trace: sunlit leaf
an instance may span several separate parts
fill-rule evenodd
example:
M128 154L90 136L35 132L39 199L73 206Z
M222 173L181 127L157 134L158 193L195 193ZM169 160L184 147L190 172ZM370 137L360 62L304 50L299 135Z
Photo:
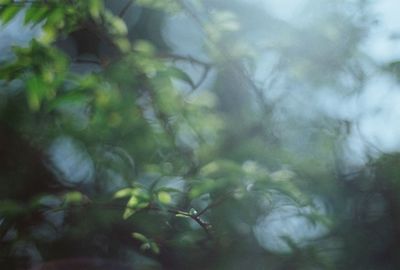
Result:
M153 55L155 51L154 45L146 41L142 40L139 40L135 42L133 46L134 51L147 55Z
M130 208L126 208L123 214L123 219L127 219L132 216L135 212L135 210Z
M101 0L89 0L89 4L88 2L89 8L89 12L93 18L98 19L100 16L100 14L103 9L103 1Z
M158 191L157 197L160 202L164 204L170 204L172 200L171 195L168 193L164 191L160 191L159 193Z
M127 27L125 23L121 18L117 17L114 17L110 19L111 26L111 30L110 30L113 34L120 35L125 35L129 32L128 31Z
M124 188L126 189L122 189L118 191L114 194L114 198L121 198L125 197L130 196L133 194L133 189L131 188Z
M37 76L32 76L32 77L28 79L26 83L28 95L27 94L29 106L32 110L38 110L40 106L42 100L44 96L44 93L46 90L47 85Z
M73 192L68 192L63 195L64 201L64 202L68 204L73 203L78 203L82 202L84 198L83 194L77 191L71 191Z

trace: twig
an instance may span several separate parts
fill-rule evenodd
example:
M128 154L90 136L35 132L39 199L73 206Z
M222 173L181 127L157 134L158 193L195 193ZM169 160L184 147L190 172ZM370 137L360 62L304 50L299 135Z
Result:
M160 53L156 55L161 58L165 58L180 61L186 61L196 64L204 66L211 67L213 64L188 55L188 56L181 55L170 53Z
M121 10L118 15L119 17L123 18L126 12L134 2L134 0L128 0L125 5Z
M195 58L191 56L185 56L176 54L166 53L161 53L157 55L157 56L163 59L170 59L174 61L184 61L192 63L190 64L195 64L203 67L203 71L201 75L201 76L197 82L191 85L192 87L192 91L193 91L199 88L201 84L205 81L210 71L213 66L213 63L211 63Z
M63 205L59 207L47 210L47 212L54 212L63 211L67 210L71 208L71 206L76 207L80 207L85 208L89 206L100 206L104 208L111 209L119 210L126 209L130 209L136 211L150 211L167 212L175 215L179 215L184 216L190 218L198 224L204 231L209 239L213 238L212 237L210 230L212 226L207 222L200 218L198 214L192 214L188 212L177 209L169 208L162 208L151 204L145 208L139 209L125 205L113 203L105 202L107 203L88 201L83 204Z
M219 205L225 201L226 200L230 198L231 196L235 191L231 191L220 197L213 202L211 203L203 209L196 214L194 215L197 217L199 217L212 208L213 208Z

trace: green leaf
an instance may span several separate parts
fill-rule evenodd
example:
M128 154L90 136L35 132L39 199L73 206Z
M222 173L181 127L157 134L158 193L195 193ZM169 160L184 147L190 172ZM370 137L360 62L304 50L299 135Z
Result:
M112 17L110 20L111 25L112 29L110 31L113 33L111 34L120 35L125 35L128 33L128 29L125 23L121 18L117 17Z
M0 10L0 21L2 21L3 25L7 24L8 22L12 20L21 9L22 7L22 5L10 5Z
M171 195L168 193L164 191L160 191L159 193L158 191L157 197L160 202L164 204L170 204L172 200Z
M150 247L152 251L156 254L159 254L160 253L160 249L157 244L153 241L151 242L150 243Z
M49 8L45 5L41 6L33 5L26 10L24 20L24 24L33 23L34 23L34 25L40 22L45 19L49 11Z
M121 37L119 38L115 38L113 41L118 47L122 52L129 52L131 48L131 44L127 38Z
M83 201L84 197L85 196L81 193L77 191L71 191L73 192L68 192L64 194L63 199L64 197L64 202L68 204L75 203L79 203Z
M149 205L148 196L148 195L141 190L137 188L133 190L133 194L130 198L128 202L125 210L123 214L123 218L126 219L133 215L136 211L145 208Z
M151 43L144 40L139 40L135 42L133 46L133 50L142 54L149 56L153 55L155 52L155 48Z
M177 217L188 218L190 218L190 216L178 213L179 214L174 215Z
M125 220L132 216L135 212L135 210L130 208L126 208L123 214L123 219L125 219Z
M101 0L89 0L89 12L92 17L96 19L98 19L100 16L100 14L103 9L103 1Z
M175 67L169 67L167 71L167 75L171 77L182 81L187 83L188 84L193 88L195 88L195 84L189 75L181 70Z
M116 192L113 197L116 198L120 198L127 197L132 195L134 190L131 188L126 188L122 189Z
M81 92L71 92L59 97L58 97L52 101L51 101L47 107L49 111L64 106L64 105L79 104L85 103L89 101L89 97L85 94Z
M139 201L137 197L135 196L131 196L131 197L128 202L127 205L127 206L131 208L134 208L138 205Z
M45 83L37 76L33 76L28 79L26 83L27 89L27 93L28 103L31 110L36 111L39 109L41 101L44 95L44 93L46 89L47 88Z
M189 197L192 199L196 198L203 194L211 192L219 186L217 182L215 180L211 179L204 179L200 182L195 184L189 193Z
M183 191L179 189L170 187L159 187L161 188L157 188L156 191L158 192L162 191L170 193L183 193Z
M149 240L146 236L140 233L134 232L133 234L132 232L132 237L140 241L144 242L148 242Z

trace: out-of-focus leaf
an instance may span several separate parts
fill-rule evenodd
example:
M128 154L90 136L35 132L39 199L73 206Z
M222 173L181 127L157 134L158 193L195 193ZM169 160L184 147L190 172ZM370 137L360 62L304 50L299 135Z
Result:
M144 242L148 242L149 240L146 236L140 233L136 232L134 232L133 234L132 232L132 237L140 241Z
M127 219L132 216L135 212L136 211L130 208L126 208L123 214L123 219Z
M150 247L152 251L156 254L159 254L160 253L160 249L158 245L153 241L151 242L150 243Z
M154 54L155 50L155 49L154 45L153 45L147 41L143 40L137 40L133 45L133 47L134 51L142 54L150 56Z
M111 34L116 35L122 36L127 34L128 33L128 29L125 23L121 18L115 16L109 15L111 16L107 16L109 24L110 24L110 28L109 30Z
M35 25L45 19L49 11L49 8L45 5L41 6L37 5L32 5L26 10L25 14L24 21L25 24L32 23Z
M23 6L21 5L9 5L0 9L0 20L2 23L4 25L11 21L17 14L21 10Z
M88 2L89 8L89 12L92 17L96 19L98 19L100 16L100 14L104 7L103 6L103 1L101 0L89 0L89 4Z
M172 200L171 195L168 193L164 191L161 191L157 193L157 197L159 201L163 204L170 204Z
M45 91L47 86L38 76L33 76L29 79L28 79L26 83L27 87L27 92L28 103L30 108L35 111L39 109Z
M114 198L121 198L131 196L133 193L133 189L131 188L126 188L118 191L114 194Z
M64 106L62 105L79 104L86 103L89 99L87 95L83 93L79 92L71 92L56 98L50 102L48 106L47 105L48 110L52 110Z
M25 212L24 207L17 203L17 202L10 200L1 200L0 203L0 216L5 217L9 216L13 216L21 214Z
M145 208L149 205L150 199L150 197L147 191L141 188L137 187L135 188L129 188L123 189L117 192L114 196L114 198L120 198L127 197L131 196L127 203L123 216L124 219L128 219L131 216L138 210Z
M180 69L175 67L169 67L166 73L166 75L171 77L182 81L188 84L193 88L195 88L195 84L189 75Z
M133 234L132 232L132 237L142 242L142 244L139 248L143 251L149 250L150 249L153 253L158 254L159 254L160 250L157 244L153 241L149 239L144 235L140 233L134 232Z
M179 213L175 215L176 217L189 218L190 218L190 216L182 214L179 214Z
M84 196L83 194L77 191L71 191L73 192L69 192L65 193L63 197L66 204L77 203L83 202Z
M175 1L171 0L163 0L161 1L157 0L137 0L136 3L141 6L144 7L148 8L157 9L161 10L165 12L175 12L179 10L180 8L179 3Z
M147 243L143 243L140 247L140 250L143 251L149 250L151 247L150 243L149 242L145 242Z
M215 180L211 179L205 179L200 182L195 184L192 188L189 193L190 198L194 199L206 193L212 192L216 188L218 187L218 183Z

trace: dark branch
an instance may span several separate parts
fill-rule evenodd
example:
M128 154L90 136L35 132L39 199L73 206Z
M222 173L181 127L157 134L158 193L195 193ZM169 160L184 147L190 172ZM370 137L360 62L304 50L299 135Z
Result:
M134 2L134 0L128 0L124 6L121 10L118 15L119 17L123 18L125 14L130 7Z

